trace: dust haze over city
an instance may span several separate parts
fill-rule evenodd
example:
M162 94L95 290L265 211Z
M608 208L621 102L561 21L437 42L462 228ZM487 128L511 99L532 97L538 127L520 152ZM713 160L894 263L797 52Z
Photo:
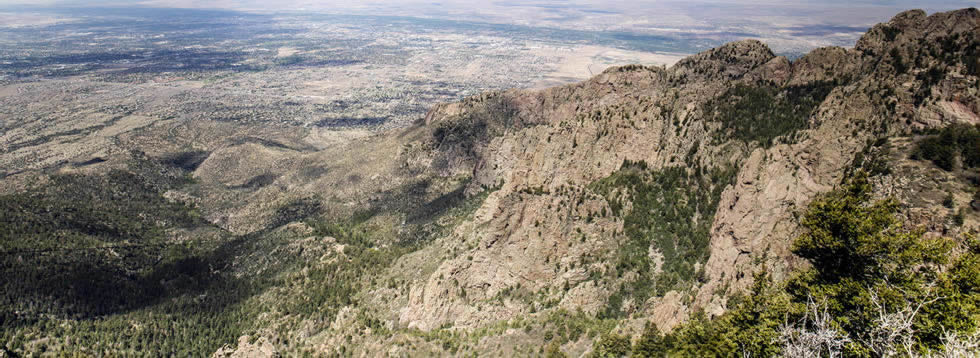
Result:
M0 0L0 358L28 356L268 357L319 356L782 357L975 356L980 346L980 244L973 239L980 230L980 41L978 1L847 0L674 0L324 1L302 0Z

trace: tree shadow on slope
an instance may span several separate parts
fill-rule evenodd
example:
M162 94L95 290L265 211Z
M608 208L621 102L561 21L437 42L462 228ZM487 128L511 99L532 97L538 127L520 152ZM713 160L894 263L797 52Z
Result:
M489 143L492 139L505 133L510 130L517 130L534 124L520 118L518 109L512 99L501 93L489 93L481 96L467 99L462 104L468 108L462 114L449 117L432 124L431 139L439 154L435 159L432 166L437 170L444 170L450 168L454 163L469 162L478 158L480 149Z
M223 266L230 256L228 246L236 242L174 242L170 237L169 231L209 232L220 237L230 236L203 219L194 208L164 198L162 192L188 182L180 170L170 171L158 162L137 159L125 170L115 169L103 174L83 175L53 175L49 181L28 191L0 196L0 303L0 322L6 327L15 324L30 324L46 316L74 319L88 319L126 312L155 304L164 299L228 285L227 278L214 272L213 267Z
M40 331L54 342L72 342L61 348L68 351L103 352L123 352L127 350L162 356L207 356L225 344L233 344L240 336L249 332L258 313L249 300L271 286L276 270L239 276L231 274L235 259L256 248L256 237L241 237L227 241L216 247L195 252L188 247L174 246L164 248L166 260L143 268L146 272L134 274L101 259L79 261L77 257L67 266L57 267L49 261L33 262L37 267L31 276L10 272L9 260L4 260L3 275L14 279L3 279L2 309L0 313L0 337L15 337ZM7 347L13 351L32 352L37 348L15 342ZM22 261L21 270L32 262Z

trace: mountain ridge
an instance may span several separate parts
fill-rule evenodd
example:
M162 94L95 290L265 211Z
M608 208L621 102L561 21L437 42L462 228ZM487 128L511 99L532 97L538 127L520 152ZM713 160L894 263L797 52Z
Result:
M105 244L118 238L101 236L92 223L107 222L143 236L166 250L97 252L83 257L2 257L3 278L34 268L57 272L67 260L78 278L95 271L113 273L92 284L105 293L137 286L141 295L120 295L120 304L86 311L75 299L89 281L50 282L32 298L4 295L2 340L11 352L29 354L44 349L64 352L236 356L316 355L337 356L420 355L583 356L604 350L608 336L640 342L652 325L668 333L705 317L722 317L740 307L738 297L765 284L758 272L780 284L813 264L794 252L794 240L809 231L802 221L814 201L849 185L848 179L866 172L872 197L899 201L898 218L932 237L962 237L979 229L976 167L968 150L955 154L942 139L980 124L980 84L977 57L980 12L972 8L930 15L913 9L869 30L853 48L821 47L791 62L755 39L734 42L685 58L670 68L633 65L611 68L584 82L546 89L490 92L434 107L411 127L377 133L238 126L232 123L190 120L124 132L106 152L69 166L29 170L3 178L3 203L29 209L31 200L78 204L63 213L56 206L24 214L26 219L68 218L56 236L42 238L18 228L0 230L6 240L26 245ZM103 218L88 202L140 217L132 222L124 215ZM156 185L128 189L116 179L131 177ZM28 293L35 281L1 283ZM87 190L83 204L70 191L77 186Z
M835 186L844 173L847 163L874 137L900 133L895 128L880 132L879 127L892 125L881 99L861 92L876 85L882 72L895 70L894 58L881 61L872 55L904 45L887 41L885 29L898 28L897 41L907 37L930 38L976 33L978 13L973 8L926 17L922 10L900 13L891 22L873 27L854 49L828 48L818 49L793 62L775 55L761 42L749 40L732 43L684 59L668 70L631 66L610 69L586 82L535 93L511 93L518 108L531 108L526 116L520 109L516 123L541 123L536 115L552 119L546 125L575 119L566 115L572 104L547 106L551 102L562 103L551 98L569 92L587 92L584 101L570 101L576 106L603 105L621 98L637 97L640 104L652 100L637 94L646 89L671 91L670 84L680 84L678 98L687 99L687 104L669 103L662 97L653 100L656 106L675 115L674 121L686 123L689 116L706 116L695 111L698 96L709 98L725 89L711 82L721 80L753 85L771 83L777 86L800 86L825 81L839 82L809 117L808 138L796 144L777 144L771 148L712 148L720 153L730 149L742 162L736 185L722 195L721 206L731 209L721 210L712 229L712 258L706 262L710 278L695 299L695 305L720 313L724 304L710 292L724 285L722 277L744 276L749 281L751 268L733 269L751 260L747 254L773 253L786 262L793 262L787 240L800 233L792 226L792 213L804 207L808 199ZM680 128L652 128L660 148L647 155L638 152L633 144L645 141L622 136L624 146L602 143L602 149L577 150L589 154L556 165L529 153L569 153L568 145L591 147L593 136L603 137L606 126L628 123L627 115L614 114L612 121L599 112L592 127L585 125L575 128L587 132L585 137L555 129L545 135L538 127L526 128L520 124L507 129L524 132L512 138L490 140L488 152L501 151L497 158L480 158L473 166L474 185L490 186L502 179L504 184L502 192L519 192L523 186L551 191L569 182L561 182L568 173L582 173L581 182L591 182L611 174L622 161L647 162L653 167L666 167L693 149L693 143L703 140L711 122L682 128L689 137L674 135ZM919 108L899 108L895 116L914 118L905 130L937 124L935 118L945 116L953 121L975 122L976 104L975 89L964 98L965 118L945 110L952 102L938 101ZM449 105L435 108L426 118L427 126L465 116L467 112ZM541 164L507 168L515 157ZM564 136L554 141L566 151L543 144L545 137ZM444 306L427 301L436 297L426 297L411 307ZM734 287L747 288L751 282L736 280ZM618 86L639 86L640 90L618 90ZM761 217L762 208L781 208ZM787 237L783 242L766 240L773 236ZM858 135L840 137L839 133L849 131ZM474 282L465 287L479 287L486 282ZM490 266L470 271L495 271ZM791 270L791 266L773 269L777 272ZM683 85L703 81L703 86L687 86ZM539 146L525 145L536 138ZM702 157L702 165L714 161ZM870 71L862 78L856 75L863 71ZM643 81L653 82L645 87L638 84ZM670 120L655 112L668 125ZM412 321L407 315L403 314L402 321ZM596 163L592 167L578 163Z

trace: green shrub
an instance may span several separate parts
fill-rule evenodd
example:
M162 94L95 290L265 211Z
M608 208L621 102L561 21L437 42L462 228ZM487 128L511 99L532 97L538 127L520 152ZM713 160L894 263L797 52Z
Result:
M954 198L953 194L951 192L947 192L947 194L944 198L942 204L945 207L949 209L953 209L955 205Z
M750 292L743 296L735 296L730 303L731 309L723 315L711 320L701 312L696 312L690 321L676 328L671 334L661 338L657 332L648 328L633 348L634 357L672 357L676 356L689 357L728 357L737 356L770 357L780 354L780 348L776 342L779 337L779 328L797 309L791 301L789 296L766 275L758 275Z
M614 358L625 357L629 355L631 350L631 345L629 337L613 333L609 333L602 336L594 345L591 357L600 358Z
M557 341L553 341L545 348L545 358L569 358L561 349L560 345Z
M886 25L879 28L885 36L886 40L890 42L895 40L898 36L898 35L902 33L902 30L896 27L889 26Z
M886 138L881 138L877 140L869 142L862 151L856 153L851 166L848 170L849 175L859 170L867 172L869 176L878 176L891 174L892 170L890 164L890 159L891 149Z
M631 357L640 358L661 358L666 357L669 348L667 343L666 343L663 335L654 323L648 322L640 339L633 345Z
M797 322L804 329L814 329L814 320L803 320L807 307L816 303L831 316L829 326L848 342L836 354L857 357L879 356L887 349L905 350L898 341L872 345L871 337L882 331L882 313L911 312L913 326L909 332L913 354L930 354L942 351L946 332L968 335L977 332L980 319L980 241L967 237L959 250L952 239L926 237L921 232L905 230L896 215L899 206L893 200L871 201L871 188L865 173L859 172L840 189L817 198L809 207L802 222L806 232L794 241L793 252L811 263L813 267L801 272L784 284L774 285L765 277L756 276L755 285L749 294L730 301L730 311L712 320L699 314L662 339L662 349L655 355L717 357L743 356L775 356L780 354L785 340L779 333L780 325ZM827 347L810 347L814 355ZM907 307L920 307L912 312Z
M892 60L892 64L896 74L905 74L908 70L908 66L906 65L902 55L898 47L893 47L890 52L890 55Z
M947 171L953 171L957 158L961 161L964 168L975 168L980 166L980 127L963 124L954 124L943 129L937 134L928 136L920 141L912 155L913 159L929 160L939 167Z
M957 213L953 215L953 224L956 226L961 226L964 224L965 220L965 214L966 208L962 208L956 212Z

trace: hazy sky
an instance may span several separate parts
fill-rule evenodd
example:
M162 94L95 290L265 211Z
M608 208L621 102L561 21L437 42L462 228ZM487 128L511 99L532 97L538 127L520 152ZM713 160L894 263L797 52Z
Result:
M885 21L900 11L919 8L932 12L980 6L980 0L821 0L817 1L791 0L494 0L484 1L462 0L212 0L98 0L105 3L141 4L147 6L213 8L268 11L318 11L335 13L414 16L577 28L586 28L592 30L624 30L663 27L692 27L745 26L752 23L781 26L811 25L818 24L862 26ZM65 0L77 3L92 3L84 0ZM27 0L0 0L5 1L31 1Z
M139 6L272 11L307 11L372 13L382 15L439 16L487 14L498 20L507 18L510 13L516 18L527 17L535 12L543 16L560 13L582 12L592 17L612 17L617 16L634 17L638 15L661 18L673 16L700 17L712 18L718 15L736 17L744 14L790 16L822 16L821 20L831 21L842 20L836 14L846 14L844 22L892 14L905 9L918 8L934 11L980 6L980 0L829 0L813 1L791 0L496 0L484 1L462 0L111 0L0 0L0 5L81 6ZM848 9L852 11L840 13Z
M103 6L150 5L162 7L182 7L236 9L292 10L300 8L324 10L350 10L409 7L421 7L433 10L441 8L465 8L478 9L519 6L552 8L561 6L619 10L653 8L672 3L685 3L693 7L741 7L746 8L763 6L790 7L799 7L819 10L828 8L845 7L867 8L874 7L896 9L921 8L937 10L979 6L980 1L976 0L829 0L813 1L791 0L695 0L691 1L671 0L632 0L628 1L606 0L503 0L483 1L461 0L354 0L347 1L337 0L53 0L0 0L0 5L42 5Z
M792 0L497 0L483 1L461 0L142 0L0 0L0 13L5 5L36 5L54 7L75 7L134 6L219 9L260 12L319 12L339 14L407 16L597 31L620 31L655 34L685 33L709 36L714 33L747 34L787 48L850 44L871 25L886 21L902 10L918 8L933 12L980 6L980 0L828 0L814 1Z

